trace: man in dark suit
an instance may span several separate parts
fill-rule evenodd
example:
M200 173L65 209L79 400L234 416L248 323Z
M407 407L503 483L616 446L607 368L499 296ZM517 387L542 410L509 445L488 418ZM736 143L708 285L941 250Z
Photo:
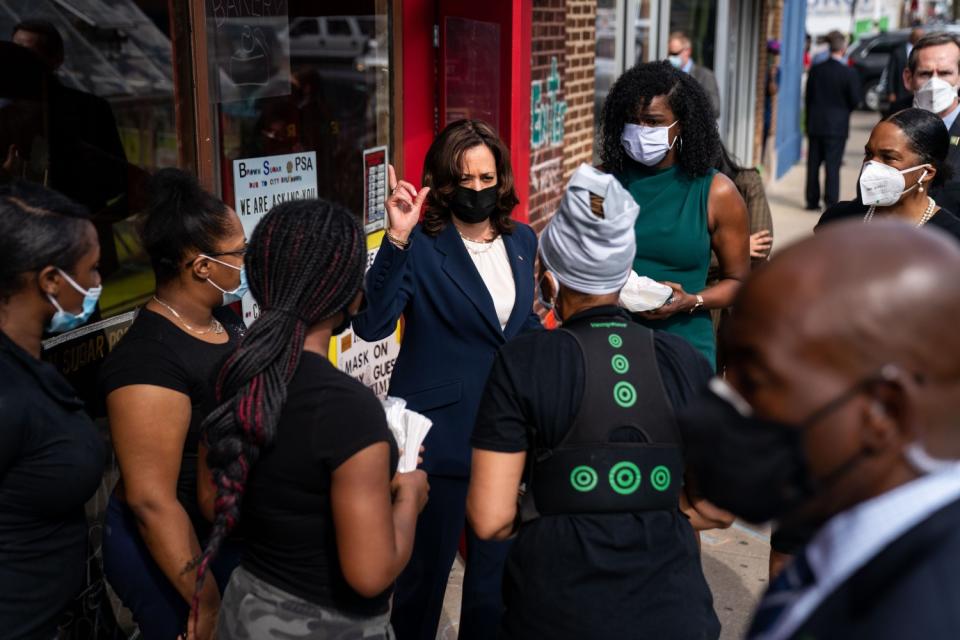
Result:
M691 75L701 86L705 91L710 101L714 119L720 117L720 97L718 84L715 75L709 68L695 63L692 57L692 43L690 39L684 32L677 31L670 34L668 45L668 61L677 68Z
M902 82L903 74L907 67L909 55L916 44L924 35L923 29L915 28L911 31L906 43L893 49L890 54L887 64L878 83L877 90L878 94L884 98L886 103L881 110L887 113L892 113L894 107L906 100L912 100L913 91Z
M819 210L821 194L819 179L820 164L825 164L826 173L824 203L828 208L839 200L839 177L841 163L849 128L850 113L858 106L860 99L859 81L856 72L842 61L846 48L846 38L840 32L834 31L827 35L830 53L830 58L813 66L810 70L806 88L806 126L808 138L808 151L806 185L806 209Z
M680 416L691 463L707 500L754 521L773 519L802 541L792 563L774 580L759 606L747 638L767 640L833 638L950 640L960 637L960 453L960 333L950 330L960 311L960 245L939 233L890 221L840 223L779 253L764 269L755 272L740 291L725 341L727 383L713 381L699 408Z
M903 108L914 106L932 111L942 118L950 136L948 163L954 173L943 185L931 191L931 195L941 207L960 216L960 117L960 101L957 94L957 87L960 83L960 43L955 35L947 33L938 33L921 38L915 45L908 59L908 64L903 73L903 84L915 95L910 104L899 104Z

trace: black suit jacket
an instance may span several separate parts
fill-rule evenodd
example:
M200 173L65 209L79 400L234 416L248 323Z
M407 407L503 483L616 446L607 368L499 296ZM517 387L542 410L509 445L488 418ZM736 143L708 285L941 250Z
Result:
M947 162L952 175L945 183L931 190L931 195L939 205L952 211L960 211L960 117L958 117L949 130L950 140Z
M855 71L832 57L827 60L812 67L809 73L806 89L806 108L807 134L811 137L848 137L850 113L858 106L860 99L859 79Z
M900 101L909 96L912 100L912 94L905 86L903 82L903 72L907 65L908 58L906 45L902 45L895 48L891 53L886 67L884 72L885 86L877 87L882 93L882 98L885 102L887 94L895 94L895 101Z
M805 640L840 638L847 640L892 640L896 639L955 640L960 637L960 542L960 499L938 511L894 541L830 595L792 637Z

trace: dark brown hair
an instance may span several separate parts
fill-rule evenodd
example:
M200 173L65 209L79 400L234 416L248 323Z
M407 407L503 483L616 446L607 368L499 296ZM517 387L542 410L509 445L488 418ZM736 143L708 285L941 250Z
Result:
M422 228L429 236L437 236L451 219L450 204L455 187L461 182L463 156L466 151L480 145L486 146L494 156L496 162L498 195L497 210L491 217L491 222L499 234L511 234L515 226L510 215L519 202L514 186L514 180L509 157L509 151L490 125L478 120L461 119L450 124L435 138L426 155L422 184L431 188L427 198Z

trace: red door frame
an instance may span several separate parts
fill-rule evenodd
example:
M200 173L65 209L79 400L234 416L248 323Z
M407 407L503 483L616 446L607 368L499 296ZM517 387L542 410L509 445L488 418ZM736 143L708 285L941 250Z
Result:
M438 70L442 68L441 49L434 47L434 29L442 15L455 15L499 24L501 31L501 107L501 136L510 150L516 190L521 202L513 216L520 221L528 221L530 139L530 80L532 0L489 1L483 2L456 0L400 0L401 92L402 144L403 174L419 184L426 152L435 135L437 123L444 120L440 111Z

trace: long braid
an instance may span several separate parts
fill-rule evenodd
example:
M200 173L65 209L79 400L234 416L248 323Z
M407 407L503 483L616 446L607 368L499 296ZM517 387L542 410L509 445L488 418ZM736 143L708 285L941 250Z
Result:
M271 447L287 394L287 387L298 366L308 328L346 309L361 287L365 260L365 240L359 224L349 211L321 199L282 203L271 210L256 227L244 260L251 292L260 305L261 312L219 374L216 391L220 405L203 421L202 433L209 452L207 458L217 489L214 525L202 554L190 566L197 566L197 584L194 599L194 615L198 614L198 600L209 566L227 535L236 527L249 474L263 449Z

